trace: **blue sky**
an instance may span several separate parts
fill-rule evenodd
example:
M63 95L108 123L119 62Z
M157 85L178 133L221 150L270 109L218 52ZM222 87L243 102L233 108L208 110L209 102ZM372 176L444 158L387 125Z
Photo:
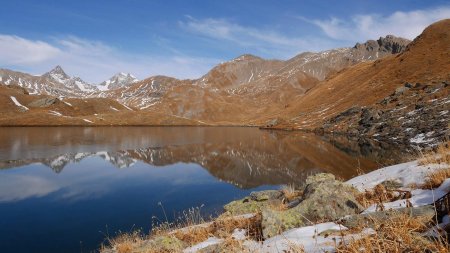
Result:
M36 1L32 0L24 1L3 1L0 19L0 67L40 74L59 64L71 75L79 76L90 82L100 82L118 72L129 72L142 79L152 75L161 74L182 78L197 78L222 61L227 61L245 53L250 53L266 58L287 59L305 51L319 51L337 47L352 46L356 43L391 34L413 39L428 25L437 20L450 17L450 4L448 0L421 1L417 0L373 1L267 0L258 0L162 1L129 0L119 1L94 0L89 1L45 0Z

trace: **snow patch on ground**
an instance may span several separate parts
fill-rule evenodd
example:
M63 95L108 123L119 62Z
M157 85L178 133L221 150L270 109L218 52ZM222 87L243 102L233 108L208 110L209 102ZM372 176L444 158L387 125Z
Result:
M280 235L268 239L261 244L256 242L246 241L245 245L250 248L250 252L266 252L271 253L286 252L290 252L297 247L302 246L306 252L316 253L329 252L333 252L337 242L338 245L342 238L338 231L347 230L347 228L332 222L327 222L310 226L292 229L285 232ZM346 235L344 239L346 241L359 238L363 236L375 232L371 229L366 229L361 232L362 233ZM327 230L337 232L336 235L328 235L330 236L321 235L321 233Z
M131 111L133 111L131 108L123 104L120 104L123 106L127 109Z
M64 116L62 114L56 111L53 111L51 110L50 109L49 114L57 116Z
M90 123L94 123L93 122L87 119L83 119L83 121Z
M357 189L362 192L371 189L377 185L385 181L390 180L398 181L405 187L412 184L416 184L424 181L427 174L437 170L442 169L448 167L448 165L439 164L425 165L422 166L418 164L418 161L413 161L379 169L363 175L350 179L345 183L352 185Z
M423 143L429 143L434 141L434 138L428 138L435 132L429 132L425 134L422 134L424 133L418 134L414 137L409 140L411 141L409 142L418 144Z
M119 110L111 106L110 107L111 109L115 111L119 111Z
M207 239L207 240L195 245L188 248L183 251L185 253L193 253L205 248L211 245L219 244L219 243L223 242L223 239L220 239L216 237L211 237Z
M21 104L14 96L10 96L11 100L13 101L15 105L24 109L25 110L29 110L29 108Z

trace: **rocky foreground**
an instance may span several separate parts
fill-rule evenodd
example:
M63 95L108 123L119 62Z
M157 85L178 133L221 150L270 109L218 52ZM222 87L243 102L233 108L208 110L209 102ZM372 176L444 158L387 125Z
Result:
M450 172L449 159L450 151L447 144L437 156L426 156L420 160L383 168L354 178L345 182L338 180L331 174L322 173L310 176L302 186L257 192L253 192L246 198L234 201L224 206L224 213L214 221L172 230L159 229L149 238L124 237L112 240L111 247L105 248L102 252L331 252L355 252L382 244L382 252L397 250L412 252L421 252L425 250L444 252L449 252L449 247L441 240L449 230L450 222L448 202L450 198Z

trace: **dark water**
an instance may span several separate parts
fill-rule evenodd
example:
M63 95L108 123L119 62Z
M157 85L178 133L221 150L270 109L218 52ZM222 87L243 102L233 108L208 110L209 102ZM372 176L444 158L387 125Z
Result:
M188 208L202 206L202 213L206 216L217 214L225 203L247 195L254 190L279 188L282 184L301 184L308 175L319 172L330 172L345 180L355 175L357 168L367 171L380 167L380 163L391 163L396 160L395 155L385 157L387 147L377 148L367 144L354 143L342 138L321 137L295 132L276 132L262 131L254 128L144 127L82 128L61 127L57 128L0 128L0 252L94 252L108 235L113 236L119 231L130 231L140 227L145 233L151 229L152 215L164 220L161 203L170 221Z

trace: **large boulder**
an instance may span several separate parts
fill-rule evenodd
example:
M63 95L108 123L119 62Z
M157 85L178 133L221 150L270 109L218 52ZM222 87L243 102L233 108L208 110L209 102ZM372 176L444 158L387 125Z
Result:
M284 211L269 209L264 209L262 213L262 224L264 237L271 237L292 228L308 225L312 223L336 220L344 216L359 213L365 209L357 202L356 197L358 191L352 187L341 182L335 179L334 175L325 173L321 173L307 178L305 187L299 204L292 208Z
M340 181L335 179L334 175L321 173L310 177L306 181L306 186L302 198L302 202L297 206L293 208L302 213L305 217L312 221L335 220L345 215L358 213L365 209L357 202L356 197L359 193L355 188Z
M283 203L287 201L283 192L279 191L272 191L252 192L251 196L240 200L234 201L224 206L227 214L236 215L258 212L262 213L262 219L261 224L264 238L271 237L289 229L310 225L313 223L336 220L344 216L357 214L365 209L357 202L356 197L359 192L353 187L335 179L334 175L326 173L320 173L306 178L305 186L302 190L303 194L297 198L291 199L289 203Z

